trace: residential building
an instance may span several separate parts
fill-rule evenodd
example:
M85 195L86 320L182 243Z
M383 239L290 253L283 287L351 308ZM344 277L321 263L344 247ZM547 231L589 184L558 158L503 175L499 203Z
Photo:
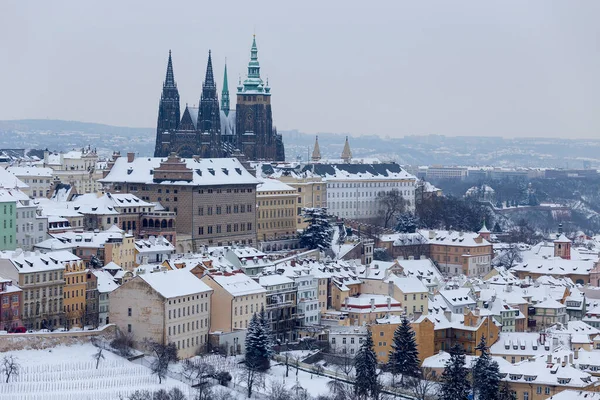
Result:
M360 293L359 295L346 297L343 304L339 310L347 314L351 325L360 326L373 323L377 320L392 316L399 316L404 314L404 310L401 302L390 296L385 295Z
M54 181L53 176L53 169L46 167L32 165L28 166L20 166L12 166L7 168L7 171L14 175L28 186L28 187L21 189L26 195L32 198L48 198L52 190Z
M154 263L161 263L164 261L169 259L175 252L175 247L165 238L161 236L157 237L151 236L147 239L135 240L135 260L134 265L137 266L141 264Z
M295 328L304 322L305 315L299 313L297 306L298 287L292 279L282 275L273 274L259 277L258 282L266 291L265 310L271 323L271 333L275 339L283 342L296 340L296 335Z
M292 187L275 179L266 178L262 180L256 189L257 207L257 228L258 240L265 242L280 239L289 239L296 236L297 225L296 221L297 215L297 203L296 190Z
M9 189L0 188L0 250L12 250L16 248L16 208L17 198L13 195L13 191Z
M389 354L392 350L394 333L402 322L401 317L391 317L378 320L376 324L369 325L367 329L371 330L374 344L374 350L376 354L378 363L383 364L387 363L389 359ZM421 318L416 321L411 321L411 328L415 334L415 339L417 346L419 360L422 362L427 358L435 354L434 347L434 323L426 318Z
M115 282L114 277L108 271L101 269L103 270L98 270L92 271L96 278L98 295L98 315L99 325L104 325L109 323L110 305L110 294L120 285Z
M87 275L85 263L78 257L72 254L68 257L69 252L63 252L65 259L64 279L65 281L64 288L63 311L65 317L63 321L64 326L69 328L75 326L83 327L85 323L85 316L86 294L88 289L87 282ZM49 256L52 257L54 253Z
M0 276L10 279L23 290L23 306L22 319L24 324L28 329L55 328L63 325L65 317L63 303L67 291L63 292L65 285L65 272L67 267L77 266L79 259L68 251L57 251L44 254L26 252L19 249L14 251L0 252ZM69 296L70 303L79 298ZM81 303L84 303L84 294L81 294Z
M337 326L328 328L328 339L330 347L332 353L337 354L346 355L353 357L358 351L366 338L368 329L366 326L356 327Z
M46 252L58 249L68 250L80 257L83 261L86 268L98 268L108 263L113 262L128 270L133 270L135 263L135 239L133 235L127 233L114 226L105 231L91 232L66 232L58 234L50 234L51 238L37 244L33 247L43 252Z
M84 326L98 327L100 323L98 280L96 276L91 269L86 269L86 283L85 306L82 322Z
M565 324L567 321L566 305L563 304L553 299L548 299L533 305L534 312L533 317L536 322L537 329L541 330L557 324Z
M430 258L436 263L443 274L452 276L462 274L469 276L485 276L491 269L491 260L493 257L493 248L491 243L486 240L478 233L474 232L421 230L420 233L427 239L430 246Z
M15 285L13 283L11 279L7 279L0 276L0 330L9 331L17 327L22 325L22 289Z
M235 330L246 329L253 314L266 307L266 297L267 291L265 288L241 271L235 271L231 273L221 273L209 274L202 276L201 280L213 289L213 302L218 307L213 307L211 315L212 324L210 330L215 331L230 332Z
M48 218L37 214L38 206L23 193L12 191L13 195L17 198L16 205L16 223L15 227L16 233L16 245L24 250L29 251L33 249L35 243L38 243L46 239L48 230Z
M101 182L116 191L135 194L145 201L161 203L165 210L175 212L177 216L177 252L182 253L197 251L202 245L217 246L230 245L237 243L253 245L256 241L256 187L259 181L248 172L237 159L230 158L210 159L191 158L182 159L172 155L166 159L156 158L135 158L132 153L126 158L117 156L109 165L110 169Z
M320 320L320 311L318 295L318 279L314 276L309 268L303 268L299 266L290 267L292 266L277 265L277 273L281 274L293 280L297 288L297 310L299 318L298 321L300 325L306 326L319 324ZM300 316L304 316L302 320Z
M110 295L110 322L115 324L123 332L132 334L137 348L142 348L145 338L165 345L171 343L176 344L179 358L188 358L196 355L198 351L206 351L211 323L211 301L212 289L187 270L175 270L140 274L114 290Z
M53 169L54 187L58 181L73 186L76 190L76 192L81 194L88 193L95 193L101 190L101 184L97 182L103 175L96 150L89 147L62 153L58 153L45 151L42 166Z

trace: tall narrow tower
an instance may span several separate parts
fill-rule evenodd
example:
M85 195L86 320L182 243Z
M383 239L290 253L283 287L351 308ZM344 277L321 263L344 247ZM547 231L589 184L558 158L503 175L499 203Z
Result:
M154 157L163 157L168 155L170 151L172 136L177 129L180 119L180 97L174 77L171 53L169 50L168 62L166 76L163 86L161 97L159 104L155 150Z
M258 53L255 36L254 35L251 49L250 60L247 68L248 72L245 80L238 86L236 112L236 130L237 142L240 149L249 160L278 160L283 157L283 144L280 136L276 132L273 126L271 106L271 98L270 87L264 83L260 76L260 65L258 59Z
M201 145L202 157L221 157L220 130L220 122L219 103L216 84L214 80L211 53L209 49L209 54L206 71L205 79L203 85L202 92L199 104L199 109L197 129L201 137Z
M227 68L227 63L225 63L224 71L224 75L222 91L221 102L221 109L227 117L229 116L230 106L230 101L228 85Z
M316 162L320 160L321 158L320 148L319 145L318 140L318 136L316 136L314 147L311 158L313 162Z

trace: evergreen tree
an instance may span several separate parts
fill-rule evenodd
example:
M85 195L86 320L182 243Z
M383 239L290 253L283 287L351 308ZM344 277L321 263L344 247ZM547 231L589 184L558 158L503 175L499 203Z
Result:
M257 314L255 313L252 317L247 329L245 344L246 347L245 362L247 368L256 371L267 371L270 367L270 357L272 354L272 342Z
M361 400L365 400L372 396L373 400L378 398L380 386L377 374L377 360L376 355L373 349L373 341L371 332L368 329L366 339L359 349L354 359L355 372L355 398Z
M312 249L319 249L323 250L330 249L334 231L329 218L326 208L303 208L303 214L304 222L308 223L307 227L300 235L300 245Z
M396 230L403 233L415 233L418 226L420 222L419 222L418 218L413 215L411 212L406 212L398 215L397 220Z
M389 354L388 366L393 376L401 374L400 384L404 385L404 377L416 377L420 376L419 360L417 346L415 338L415 333L412 329L410 323L407 318L404 318L401 323L395 331L393 338L392 349Z
M482 335L480 342L476 348L480 353L480 355L474 364L472 368L473 386L474 398L484 400L498 400L500 380L498 363L491 358L488 349L485 336Z
M508 383L508 382L505 381L500 384L499 394L498 395L498 400L517 400L516 392L513 391Z
M274 352L273 348L274 344L273 337L271 329L271 323L270 319L263 306L261 306L261 309L258 315L258 319L260 324L262 328L263 334L266 336L268 345L265 349L268 357L270 358L273 356Z
M465 365L466 362L464 353L462 347L459 345L454 345L450 351L450 358L446 364L445 369L441 377L442 382L440 400L464 400L468 398L470 391L470 384L468 380L468 371Z

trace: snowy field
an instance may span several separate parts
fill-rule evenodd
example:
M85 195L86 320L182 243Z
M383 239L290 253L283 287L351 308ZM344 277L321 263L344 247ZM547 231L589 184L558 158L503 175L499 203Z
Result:
M179 381L167 378L159 386L157 377L151 374L148 368L130 362L108 351L102 352L105 358L100 360L99 368L96 370L96 362L93 356L98 349L91 344L63 346L42 350L25 350L6 352L1 355L15 355L22 371L7 384L3 382L0 386L0 400L32 400L36 399L53 400L116 400L121 396L126 397L137 390L154 390L178 387L185 395L193 395L193 389Z

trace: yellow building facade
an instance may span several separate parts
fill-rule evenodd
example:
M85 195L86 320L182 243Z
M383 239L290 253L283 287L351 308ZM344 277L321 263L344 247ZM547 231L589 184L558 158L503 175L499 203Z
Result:
M296 235L297 225L297 200L296 191L293 187L274 179L265 179L262 183L258 185L256 190L257 208L256 212L257 218L257 235L259 241L266 241L278 239L289 238Z
M77 326L81 327L85 312L86 294L86 268L81 259L65 262L65 269L64 274L65 284L63 292L63 312L67 321L65 325L69 327Z

